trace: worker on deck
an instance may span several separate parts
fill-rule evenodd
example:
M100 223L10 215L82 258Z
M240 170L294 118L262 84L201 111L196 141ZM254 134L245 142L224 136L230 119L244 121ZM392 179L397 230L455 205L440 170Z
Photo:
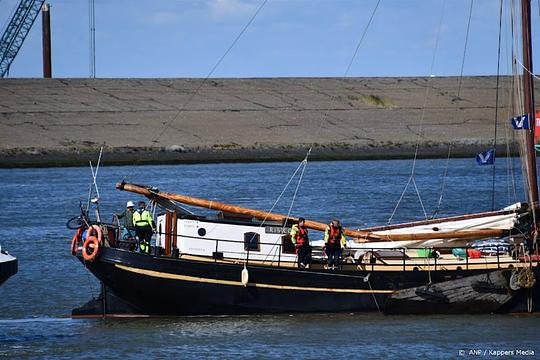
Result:
M135 229L133 221L133 215L135 211L135 206L132 201L128 201L126 205L126 209L120 214L115 214L118 219L123 219L123 223L124 227L122 234L122 240L127 241L131 241L135 236Z
M296 247L297 259L299 268L309 268L311 261L311 247L309 243L308 232L307 228L305 226L305 218L299 218L298 223L293 225L290 232L291 240Z
M151 239L155 226L152 216L146 208L146 204L143 200L138 203L139 207L133 214L133 224L136 230L136 234L138 238L140 243L139 245L141 252L149 254L151 249L150 244Z
M344 234L343 229L339 220L335 219L326 227L324 240L325 244L325 252L327 256L327 269L334 269L339 266L341 258L342 250L342 246L346 248L346 238Z

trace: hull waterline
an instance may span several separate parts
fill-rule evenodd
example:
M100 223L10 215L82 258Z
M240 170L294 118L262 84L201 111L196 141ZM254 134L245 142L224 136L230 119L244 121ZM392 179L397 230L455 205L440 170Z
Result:
M415 313L452 313L527 312L527 298L533 299L534 310L540 307L538 286L532 289L510 290L506 284L513 271L505 270L432 271L430 275L424 271L349 271L305 270L257 266L248 266L249 280L245 287L241 280L242 264L231 264L216 262L175 259L150 256L106 247L95 261L86 263L86 267L106 286L105 303L99 301L93 309L73 311L73 315L95 315L115 313L132 313L150 315L210 315L305 312L370 312L377 311L400 314ZM456 296L456 292L447 294L445 299L417 290L418 298L413 304L388 301L397 293L405 289L424 288L428 283L429 275L435 290L439 286L450 288L453 280L469 293L468 297ZM489 272L488 282L496 276L505 283L486 286L486 276ZM119 305L118 298L125 302L125 308ZM539 270L535 269L535 276L539 276ZM507 294L501 296L501 291Z

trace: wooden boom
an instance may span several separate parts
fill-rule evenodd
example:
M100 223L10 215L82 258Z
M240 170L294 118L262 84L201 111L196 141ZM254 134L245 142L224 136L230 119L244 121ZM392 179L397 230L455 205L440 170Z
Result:
M154 188L125 182L116 183L116 189L137 193L145 196L151 199L155 197L160 197L199 207L231 213L251 216L255 218L276 221L285 221L287 216L254 209L246 208L215 201L202 199L179 194L160 191ZM471 231L457 231L428 233L406 234L392 234L384 235L376 234L371 231L359 230L355 230L344 228L344 232L346 236L353 237L355 242L361 243L366 242L397 241L419 241L435 239L476 239L494 236L497 237L505 235L508 231L500 229L487 229ZM327 224L310 220L306 220L304 225L308 228L321 231L325 231ZM288 217L289 220L297 221L298 217Z

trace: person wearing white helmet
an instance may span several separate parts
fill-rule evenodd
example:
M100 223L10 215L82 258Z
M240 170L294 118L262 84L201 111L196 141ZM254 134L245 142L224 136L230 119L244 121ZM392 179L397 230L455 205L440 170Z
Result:
M135 211L135 204L131 201L126 202L126 208L123 212L119 214L115 214L118 219L123 219L124 229L122 235L122 240L129 241L133 240L135 236L135 228L133 224L133 215Z

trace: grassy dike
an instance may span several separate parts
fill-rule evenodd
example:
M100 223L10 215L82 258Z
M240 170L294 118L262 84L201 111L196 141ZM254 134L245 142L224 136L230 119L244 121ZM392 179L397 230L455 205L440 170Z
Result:
M95 159L100 147L104 147L106 165L273 161L300 161L313 143L312 160L334 160L411 158L419 141L419 158L446 158L451 143L451 157L472 157L492 144L495 127L495 77L464 77L460 97L455 96L459 80L455 77L355 78L301 78L211 79L205 82L200 79L0 79L0 167L73 166L87 164L89 159ZM504 130L512 113L500 106L497 127L498 155L506 155L506 144L513 144L513 132ZM502 78L499 104L508 104L508 78ZM516 154L515 146L511 145L511 156Z

